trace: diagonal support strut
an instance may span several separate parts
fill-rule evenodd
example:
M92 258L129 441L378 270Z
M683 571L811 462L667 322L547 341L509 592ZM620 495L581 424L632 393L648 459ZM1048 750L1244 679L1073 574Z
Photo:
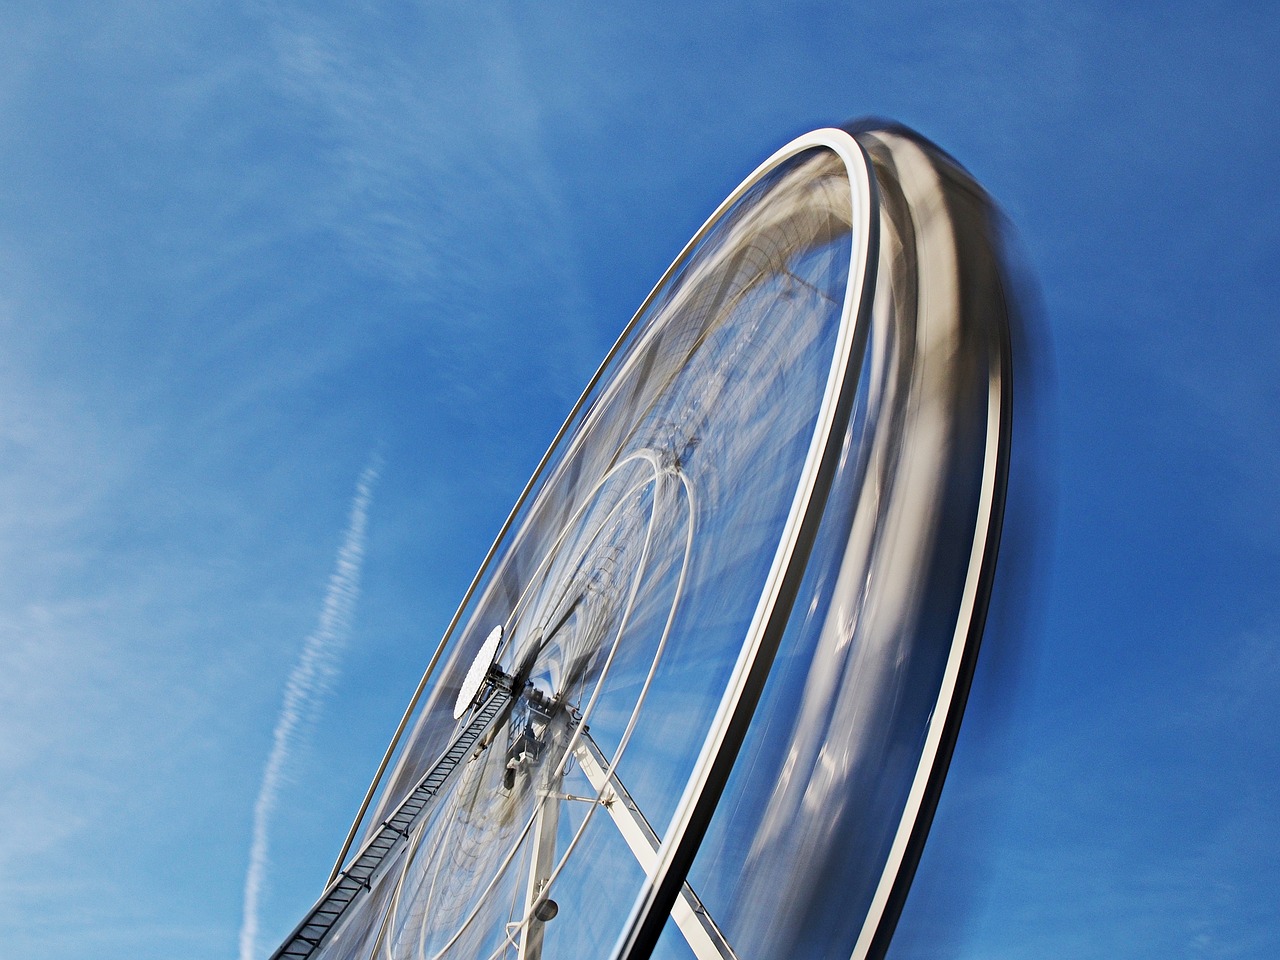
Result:
M633 854L648 876L657 864L660 840L616 774L608 775L608 764L598 746L584 728L574 750L579 766L594 789L601 794L601 801ZM672 908L671 916L698 960L737 960L737 956L710 914L686 881Z

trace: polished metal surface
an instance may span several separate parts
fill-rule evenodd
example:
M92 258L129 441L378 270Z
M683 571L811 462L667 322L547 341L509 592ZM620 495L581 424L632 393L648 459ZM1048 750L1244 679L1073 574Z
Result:
M338 858L360 837L365 851L468 722L466 676L487 637L504 637L496 666L513 697L372 876L365 892L300 955L331 958L554 957L868 957L883 954L928 828L975 662L998 541L1008 452L1010 354L996 210L951 158L905 129L867 125L807 133L764 162L715 212L653 290L580 400L513 511L430 664Z

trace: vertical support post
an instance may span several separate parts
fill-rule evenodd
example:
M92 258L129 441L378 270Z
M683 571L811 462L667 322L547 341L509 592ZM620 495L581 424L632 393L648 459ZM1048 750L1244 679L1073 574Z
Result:
M545 921L538 918L539 906L545 898L547 885L556 861L556 835L558 828L560 801L556 783L539 792L541 797L532 832L534 844L530 859L525 901L525 925L521 931L518 956L520 960L541 960Z

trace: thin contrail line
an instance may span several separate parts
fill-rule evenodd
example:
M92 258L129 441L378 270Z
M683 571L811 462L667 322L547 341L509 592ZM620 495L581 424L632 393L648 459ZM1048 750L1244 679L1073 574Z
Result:
M290 755L299 735L298 728L304 720L315 717L338 672L338 656L346 640L359 593L361 568L364 557L368 514L373 487L380 474L381 457L375 454L358 478L345 533L327 587L317 625L306 640L298 660L286 682L282 706L273 733L272 744L254 808L252 839L244 891L243 917L239 940L239 960L253 960L258 932L260 897L269 860L269 827Z

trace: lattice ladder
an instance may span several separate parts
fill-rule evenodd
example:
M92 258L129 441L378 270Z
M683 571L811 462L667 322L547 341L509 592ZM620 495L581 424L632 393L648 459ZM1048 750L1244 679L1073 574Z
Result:
M305 960L310 957L337 924L346 910L362 893L371 889L371 879L392 851L408 838L411 828L430 802L459 767L482 734L511 700L510 692L502 686L496 686L491 696L475 710L471 719L390 817L384 820L347 867L338 874L303 920L271 956L271 960Z

